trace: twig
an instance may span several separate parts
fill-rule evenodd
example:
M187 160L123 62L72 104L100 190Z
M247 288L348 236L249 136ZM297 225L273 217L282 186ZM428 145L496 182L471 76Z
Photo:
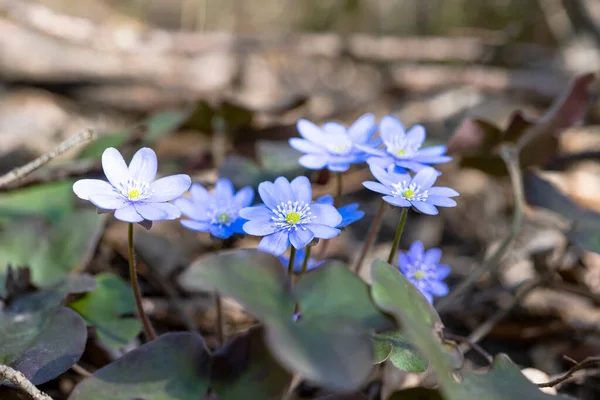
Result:
M80 375L84 377L89 377L93 375L93 373L87 370L87 369L76 363L71 368L73 371Z
M552 387L557 385L571 378L573 374L577 371L585 369L592 365L600 363L600 356L594 356L592 357L588 357L583 360L572 367L569 370L559 377L550 381L545 383L537 384L537 386L541 388L548 387Z
M509 145L505 145L500 148L499 152L507 167L512 184L514 200L514 211L510 233L503 241L496 251L478 268L473 271L447 296L441 299L437 307L438 311L441 311L474 285L481 276L490 271L497 265L512 242L519 232L521 227L524 199L523 199L522 176L519 165L518 153L514 148Z
M7 380L9 381L23 391L30 395L32 399L37 400L52 400L52 398L35 387L22 373L0 363L0 376L1 380Z
M6 186L12 182L23 178L58 156L72 148L78 145L92 140L96 138L96 133L91 130L87 130L76 135L68 139L60 144L54 149L49 152L42 155L34 160L23 166L15 168L6 174L0 177L0 188Z
M371 226L364 244L360 254L353 268L356 274L359 275L365 258L373 243L379 231L385 210L386 205L385 201L381 200L380 207L376 216Z
M489 364L493 364L493 356L487 352L480 346L476 343L469 340L469 338L457 335L447 333L443 333L444 338L452 340L457 342L461 342L466 344L483 357Z

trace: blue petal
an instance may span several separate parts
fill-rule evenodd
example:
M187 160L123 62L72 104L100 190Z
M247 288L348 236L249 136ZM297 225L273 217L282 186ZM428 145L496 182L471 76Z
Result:
M422 213L430 215L437 215L439 212L436 207L432 205L422 201L413 201L411 203L413 207Z
M318 145L307 140L298 138L290 138L289 141L290 146L295 149L301 152L306 153L324 153L327 151Z
M243 218L237 218L235 222L234 222L230 225L230 229L235 233L241 234L245 234L245 231L243 230L243 226L245 222L248 222Z
M426 190L430 188L437 179L437 175L434 168L425 168L420 171L413 177L412 182L413 183L420 187L421 190Z
M422 156L418 154L411 158L416 162L426 164L439 164L448 162L452 160L452 157L448 156Z
M441 264L437 266L436 274L438 279L441 280L445 279L451 272L451 267L447 265L443 264Z
M439 281L430 281L428 287L429 285L429 291L430 291L432 295L439 297L447 295L449 292L448 286L443 282Z
M447 147L443 145L435 145L437 146L432 146L425 148L419 149L417 153L419 157L420 156L440 156L444 154L447 150Z
M321 128L324 132L328 134L338 135L342 135L346 136L347 130L345 126L339 123L335 122L328 122L324 124L323 124Z
M266 181L259 184L258 188L259 194L262 200L267 207L271 209L276 209L279 204L290 199L285 199L277 189L277 187L271 182ZM245 216L243 217L249 219L249 217Z
M226 239L230 237L234 234L234 231L230 227L220 224L212 224L209 231L212 236L222 239Z
M421 289L420 290L421 294L423 295L430 304L433 304L433 296L429 293Z
M310 169L320 169L324 168L327 164L328 156L324 154L323 155L317 154L308 154L299 158L298 162L304 167Z
M311 203L312 199L312 191L311 184L309 180L306 176L298 176L289 184L293 193L292 199L309 204Z
M161 178L153 182L151 186L153 193L146 201L149 202L164 202L172 200L181 196L190 188L191 180L189 176L184 174L179 174Z
M452 197L459 196L459 193L453 189L446 187L433 187L428 190L429 195L432 196Z
M243 228L244 232L251 235L258 236L264 236L269 235L277 231L279 229L275 225L271 223L270 219L264 219L253 219L248 221L244 223Z
M310 211L317 218L313 219L313 223L327 225L331 227L335 227L342 221L342 217L338 211L334 206L325 204L314 204L310 206Z
M358 206L357 202L340 208L338 210L342 216L342 222L335 228L343 228L363 218L365 214L363 211L357 210Z
M191 199L182 197L177 199L172 203L179 208L183 214L192 219L197 220L202 220L207 218L207 212L205 208L200 204L196 202Z
M218 204L230 202L229 201L233 198L234 194L234 188L232 182L225 178L221 178L216 181L214 192L214 197Z
M129 206L122 208L116 210L114 214L115 218L123 221L133 223L142 222L144 219L135 209L133 205L129 205Z
M399 119L390 115L385 115L382 119L379 126L380 134L381 138L386 142L390 141L395 137L405 138L405 130L404 126Z
M411 260L407 254L403 252L399 255L398 261L398 265L401 272L406 275L410 272Z
M167 218L167 213L157 208L152 207L150 203L137 203L133 203L136 210L143 218L147 220L152 221L162 220Z
M379 193L386 195L391 195L391 192L389 188L378 182L368 181L364 182L363 183L363 187L364 186L368 189L373 191Z
M456 201L447 197L437 196L430 196L427 198L427 202L435 206L448 207L454 207L457 205Z
M181 224L185 227L192 230L202 232L209 232L211 228L211 224L207 222L200 221L184 220L180 220Z
M304 138L311 142L316 143L321 143L323 139L323 134L320 128L315 124L309 121L304 119L297 120L297 129L300 135Z
M96 179L83 179L75 182L73 186L73 190L76 195L80 198L85 200L89 200L90 196L96 194L107 195L114 194L115 190L111 184L105 181Z
M392 157L387 154L389 153L383 153L383 155L379 156L369 157L366 161L369 166L373 166L375 165L385 170L391 165L395 164L395 159Z
M315 201L316 203L320 204L324 204L333 205L334 203L334 199L332 195L328 194L327 194L323 196L322 196Z
M311 242L314 237L314 235L312 231L308 229L303 229L299 228L301 229L296 229L291 232L289 236L290 242L296 249L301 249L307 246Z
M354 147L359 150L368 154L378 157L387 157L388 153L381 149L377 148L379 144L376 142L372 143L364 144L355 144Z
M377 126L375 118L373 114L364 114L353 123L348 130L348 134L351 139L354 143L365 143L375 134L377 130Z
M403 198L391 196L383 196L382 199L392 205L398 207L410 207L411 203Z
M271 218L273 214L267 206L262 204L260 205L251 207L247 207L240 210L238 214L241 217L249 220L256 219L267 219Z
M107 195L101 194L92 195L89 199L92 204L101 209L110 210L122 208L128 205L129 203L126 199L116 193L108 194Z
M424 255L423 260L424 263L430 265L436 265L438 264L440 260L442 255L442 251L440 249L436 248L432 248L428 250L427 250Z
M370 170L373 176L380 182L387 187L389 187L393 184L400 182L392 176L384 169L378 165L374 164L370 164Z
M295 201L295 195L290 183L286 177L280 176L274 182L275 187L278 192L280 197L285 201Z
M348 170L350 166L350 164L348 163L335 163L330 162L327 166L330 171L335 172L344 172Z
M395 165L401 169L406 169L417 172L427 168L431 168L431 167L422 163L418 162L408 159L399 159L395 160ZM442 174L436 171L437 175L441 175Z
M250 186L246 186L241 189L236 193L234 197L234 201L238 208L248 207L253 202L254 198L254 189Z
M290 242L288 233L285 229L277 232L270 235L264 237L260 242L257 249L261 251L268 252L276 256L282 255L289 246Z
M417 260L419 261L423 260L424 254L424 246L422 242L418 240L412 243L409 249L408 254L413 260Z
M307 224L306 227L311 230L314 235L314 237L322 239L330 239L334 237L339 235L341 231L339 229L333 228L329 226L320 224Z
M407 141L412 145L419 147L423 144L424 141L426 136L425 129L422 125L414 125L407 133Z
M108 180L113 186L118 187L120 183L128 181L130 177L128 168L121 154L117 149L110 147L105 150L102 155L102 165L104 173Z
M137 151L134 155L130 163L128 168L131 179L140 182L150 183L155 179L157 171L157 158L155 153L151 148L144 147Z
M212 197L205 187L199 184L192 184L190 188L190 192L193 199L197 202L201 204L205 204L209 202L212 198Z

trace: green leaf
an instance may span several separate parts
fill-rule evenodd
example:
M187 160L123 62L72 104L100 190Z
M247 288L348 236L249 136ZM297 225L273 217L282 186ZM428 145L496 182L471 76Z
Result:
M217 394L220 400L236 400L244 398L256 400L279 400L283 398L291 383L292 375L280 366L271 355L264 342L264 327L255 327L242 334L237 336L222 349L215 353L213 357L211 376L212 387Z
M69 400L131 400L135 399L154 400L196 400L204 398L209 386L210 356L201 337L194 333L168 333L128 353L116 361L97 371L90 377L81 382L70 395Z
M188 290L215 290L224 295L233 297L249 311L265 322L267 344L274 357L290 370L331 389L352 390L360 386L368 376L372 362L372 346L367 329L359 324L350 323L342 317L332 314L323 313L318 316L311 316L309 312L297 321L293 319L294 308L296 301L291 291L288 277L278 258L256 250L244 249L211 254L198 260L184 273L180 276L179 283ZM335 297L348 288L337 286L332 288L324 287L329 296ZM354 320L361 320L362 314Z
M51 221L56 221L73 211L75 202L75 197L72 190L73 180L45 184L21 189L13 190L0 194L0 220L6 220L7 218L24 217L43 217Z
M375 358L377 364L389 359L395 367L402 370L416 373L425 371L427 367L427 363L417 352L406 336L398 332L384 332L373 335Z
M518 368L505 356L497 357L491 369L485 374L479 374L467 371L462 371L462 382L455 381L451 374L456 373L451 359L434 333L435 328L431 323L432 316L424 314L420 306L415 306L415 293L405 290L407 281L398 270L379 260L373 264L372 273L372 294L375 301L380 307L395 316L402 325L407 336L430 362L433 367L440 382L442 392L446 400L513 400L517 398L536 400L551 400L564 399L564 397L548 395L539 390L536 386L523 376Z
M118 148L126 141L128 136L131 132L128 131L120 133L106 134L100 136L94 141L83 148L76 158L81 159L99 160L106 149L110 147Z
M376 308L371 299L368 285L354 274L341 262L328 262L321 267L308 272L297 284L294 290L304 317L325 317L334 316L339 319L376 330L393 329L395 324Z
M145 140L146 144L150 144L158 139L166 135L171 133L181 126L188 116L188 113L183 111L164 111L153 115L144 122L147 128Z
M137 319L132 317L123 317L123 315L132 314L135 309L135 299L130 288L124 280L118 276L108 273L96 274L97 286L95 290L69 304L72 309L76 311L85 319L88 324L93 325L100 340L104 343L114 348L122 348L138 335L141 329L141 325Z
M396 392L390 396L387 400L444 400L441 394L436 390L424 388L413 388Z

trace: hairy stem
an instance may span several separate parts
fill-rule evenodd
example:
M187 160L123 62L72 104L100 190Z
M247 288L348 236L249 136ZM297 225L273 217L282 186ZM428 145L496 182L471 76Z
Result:
M294 265L296 254L296 248L293 246L291 246L289 262L288 263L288 274L290 277L291 280L293 276L293 274Z
M133 223L128 223L128 253L130 277L139 316L143 324L146 335L149 340L154 340L157 336L155 331L150 321L143 308L142 299L138 281L136 265L133 242Z
M381 200L380 207L376 216L372 223L362 249L353 269L357 275L359 274L366 255L370 249L379 231L385 210L386 205L385 201Z
M388 259L388 264L392 264L394 259L395 254L398 247L403 230L406 220L408 212L408 208L402 208L402 212L398 226L395 235L393 243Z
M304 258L300 275L301 278L305 273L306 272L308 263L311 253L312 246L307 246L306 249L305 257Z
M336 177L336 193L334 199L334 206L339 207L343 190L343 174L344 173L339 172L335 173Z
M225 340L224 317L223 312L222 301L221 297L219 293L215 292L214 296L216 313L216 322L215 320L217 339L219 348L223 347ZM222 247L222 241L215 241L215 251L218 252Z
M11 368L11 367L1 364L0 365L0 381L7 380L24 392L28 394L32 399L37 400L52 400L52 398L38 389L20 372Z

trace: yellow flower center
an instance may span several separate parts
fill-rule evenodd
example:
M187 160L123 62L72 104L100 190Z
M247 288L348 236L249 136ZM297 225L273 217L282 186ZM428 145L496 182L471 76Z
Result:
M415 195L415 192L411 189L405 189L403 192L403 197L408 200L413 200Z
M423 271L419 271L415 273L414 276L415 279L423 279L425 277L425 273Z
M397 157L401 157L406 155L406 153L405 149L400 149L396 152L396 155Z
M141 195L141 192L137 189L131 189L128 193L128 199L131 200L136 200L140 199Z
M223 224L227 224L229 221L229 215L226 213L222 213L218 215L217 219L219 223Z
M286 217L285 219L286 223L291 224L295 224L299 222L301 218L300 214L297 212L290 212Z

